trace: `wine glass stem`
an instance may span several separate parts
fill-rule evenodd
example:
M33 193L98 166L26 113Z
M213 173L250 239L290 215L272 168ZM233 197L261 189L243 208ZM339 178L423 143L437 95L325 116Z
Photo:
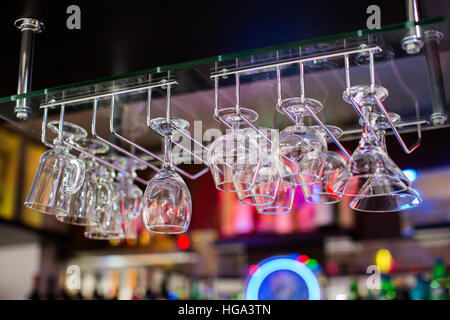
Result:
M381 144L382 148L387 155L386 141L386 137L385 134L386 130L384 129L379 129L377 133L379 140Z
M364 131L367 135L368 134L371 132L370 115L370 111L369 107L365 106L363 106L362 109L362 113L364 125Z
M303 125L303 115L299 114L301 115L297 115L295 116L296 124L294 124L298 127L304 126Z
M165 137L165 147L164 162L163 167L166 168L172 167L172 149L171 136L170 134L166 134Z
M232 133L233 132L237 132L235 131L239 130L240 125L239 121L233 121L231 124Z

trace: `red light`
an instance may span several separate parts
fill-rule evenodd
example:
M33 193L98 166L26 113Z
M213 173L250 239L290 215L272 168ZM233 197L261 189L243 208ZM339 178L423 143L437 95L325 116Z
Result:
M259 267L258 265L251 265L249 268L249 274L252 275L256 272Z
M185 250L189 248L190 246L190 240L188 236L184 235L183 235L179 237L178 236L177 243L178 247L182 250Z
M309 256L307 255L301 255L296 259L300 262L304 264L306 264L308 262L309 258Z
M339 199L339 196L335 194L335 193L332 187L334 186L332 184L328 184L326 187L326 191L329 193L329 197L335 199Z
M339 272L339 268L337 263L333 261L331 261L326 264L326 272L330 275L335 275Z

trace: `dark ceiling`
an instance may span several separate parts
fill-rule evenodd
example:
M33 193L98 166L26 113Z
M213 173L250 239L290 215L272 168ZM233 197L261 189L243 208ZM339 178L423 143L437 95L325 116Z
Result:
M0 10L1 39L3 44L1 61L2 81L0 96L12 95L16 92L20 35L13 25L14 19L25 16L38 17L47 25L45 32L37 36L35 47L35 59L33 81L33 89L41 89L99 77L144 69L154 66L169 64L226 53L366 28L366 10L369 5L376 4L380 6L382 25L405 21L404 0L377 1L373 0L341 1L326 0L304 1L281 0L277 1L185 1L180 3L171 1L139 1L131 0L119 2L103 1L65 1L19 0L14 1L3 1ZM66 28L67 6L77 4L81 9L81 30L70 30ZM426 4L448 2L440 0L428 0ZM434 4L430 7L445 8ZM436 15L442 15L442 11L438 11Z

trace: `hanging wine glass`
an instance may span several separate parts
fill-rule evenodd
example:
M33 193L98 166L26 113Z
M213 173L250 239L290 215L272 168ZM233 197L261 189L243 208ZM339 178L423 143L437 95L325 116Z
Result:
M398 178L393 180L378 172L373 178L369 179L366 184L362 187L360 191L350 203L351 208L358 211L379 213L400 211L413 208L419 205L422 201L420 194L415 190L407 185Z
M142 209L143 221L147 230L157 233L175 234L185 232L188 228L190 222L192 211L191 197L189 190L181 177L175 170L172 165L172 130L171 125L165 117L151 119L151 128L161 135L165 137L165 151L164 162L162 168L150 181L144 193L142 204ZM189 124L186 120L175 118L171 119L175 126L183 130L189 128Z
M115 177L115 172L107 166L99 165L96 172L97 180L96 211L98 215L98 224L87 226L84 233L85 237L96 240L112 240L125 239L124 218L121 213L120 200L120 189L119 184L113 182ZM105 159L114 160L114 154ZM103 188L100 186L106 186Z
M363 122L363 133L358 146L349 160L342 176L333 186L333 191L339 194L351 196L356 196L367 182L377 174L382 174L385 178L387 183L391 184L392 189L389 189L388 194L395 191L400 191L407 188L406 184L401 182L408 180L403 173L384 151L371 123L370 118L372 107L375 103L374 94L381 100L384 100L387 95L387 90L377 85L373 94L370 86L356 86L349 89L349 93L344 90L344 100L349 101L351 96L361 107Z
M84 182L85 172L85 166L83 162L71 154L65 144L56 137L53 149L47 151L41 156L36 174L29 193L24 204L27 207L38 212L48 214L69 214L68 207L60 206L61 200L68 197L79 190ZM62 139L72 141L76 137L86 137L87 133L84 129L76 125L64 121ZM59 133L59 121L53 121L48 123L48 127L55 133Z
M141 211L142 190L134 184L133 178L136 177L136 170L142 170L146 168L142 163L134 159L127 157L118 157L116 156L113 162L116 166L123 169L117 173L116 179L120 190L119 195L119 202L121 213L123 216L123 221L125 236L126 239L137 239L140 219L138 218Z
M87 226L85 231L84 236L90 239L97 240L116 240L125 238L125 232L123 224L123 218L120 212L117 200L111 204L111 206L105 211L99 213L99 222L97 225L93 225Z
M418 192L409 186L409 180L405 178L386 176L380 168L377 168L376 174L367 181L350 204L350 207L355 210L365 212L391 212L409 209L415 207L421 203L422 199ZM386 153L385 134L385 130L389 127L388 122L384 115L377 113L372 113L368 115L378 137L382 148ZM400 121L400 116L394 113L389 114L394 124Z
M246 184L239 183L242 181L249 181L255 174L255 167L249 167L247 171L237 171L232 178L236 181L235 186L239 201L244 204L256 206L268 205L272 203L275 199L281 179L280 174L281 164L279 160L278 149L278 133L275 129L259 128L260 133L251 128L246 128L239 131L239 134L246 135L250 139L256 141L261 150L261 164L252 186L246 191ZM261 134L265 135L271 142L270 144Z
M98 224L99 218L96 210L97 184L96 170L98 165L96 161L82 153L80 153L79 158L86 164L86 177L82 187L79 191L63 199L68 203L59 205L63 207L68 207L69 215L59 213L55 216L59 221L64 223L85 226ZM75 143L78 147L94 155L103 154L109 151L109 146L98 140L90 138L82 138L76 140Z
M291 184L287 184L281 179L273 202L269 204L265 205L260 205L256 207L258 213L265 214L276 214L289 213L292 208L297 188Z
M136 170L142 170L146 168L142 163L134 159L127 157L116 157L114 161L113 161L116 166L123 169L123 171L118 172L116 178L121 188L120 199L121 204L122 212L127 220L133 220L139 217L140 212L140 208L143 191L139 187L135 185L133 180L136 176Z
M324 163L322 175L319 180L318 183L302 186L303 193L307 202L315 204L329 204L339 202L341 199L342 195L333 191L333 185L339 180L343 173L346 166L346 161L338 154L329 150L326 154L326 158ZM340 128L333 126L327 126L328 130L332 133L334 137L338 139L342 136L342 131ZM318 126L313 127L324 136L329 144L331 141L326 132L322 127Z
M303 117L308 114L308 110L304 107L306 103L315 114L323 108L319 101L313 99L289 98L281 101L276 107L279 112L291 114L296 120L296 125L285 128L281 131L279 145L281 162L283 163L283 169L282 178L285 183L297 185L306 185L315 184L319 182L322 173L323 165L327 151L327 145L325 137L317 130L303 125Z
M257 142L252 138L240 132L239 128L241 124L245 123L240 116L236 113L236 109L234 108L224 108L218 111L218 116L231 125L231 133L224 135L217 139L208 147L207 160L210 165L210 169L217 189L230 192L236 192L236 186L242 191L250 190L254 183L260 166L261 152ZM240 107L241 115L251 122L255 122L259 114L249 109Z

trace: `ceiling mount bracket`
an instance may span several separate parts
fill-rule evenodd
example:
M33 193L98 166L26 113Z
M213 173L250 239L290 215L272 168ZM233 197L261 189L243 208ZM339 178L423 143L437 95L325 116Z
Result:
M31 85L33 64L34 38L35 33L41 33L44 29L44 24L39 20L31 18L20 18L15 21L14 24L21 32L21 41L18 78L18 84L17 95L27 95L31 90ZM25 120L29 117L31 111L30 98L25 96L25 97L17 100L14 112L18 119Z

